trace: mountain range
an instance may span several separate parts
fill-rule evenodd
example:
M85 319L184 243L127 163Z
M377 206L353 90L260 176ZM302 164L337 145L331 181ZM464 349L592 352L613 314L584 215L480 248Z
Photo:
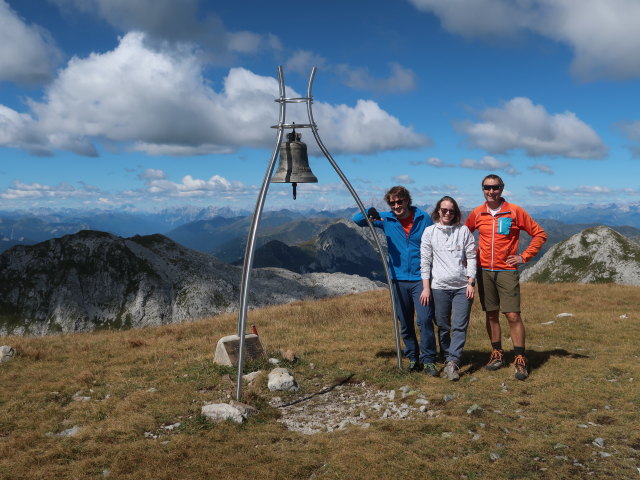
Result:
M29 245L87 229L107 232L124 237L160 233L187 247L210 253L227 262L232 262L243 256L247 234L251 220L251 211L226 208L185 206L165 209L155 212L140 212L125 208L118 210L93 210L87 211L75 209L58 210L38 209L31 211L0 211L0 252L18 244ZM627 236L640 238L640 204L612 204L608 205L595 205L539 207L527 207L528 212L551 233L545 249L585 228L598 225L608 225ZM264 211L258 230L257 245L261 246L272 240L278 240L288 245L296 245L310 240L336 219L350 219L356 208L332 211L302 210ZM431 205L420 206L424 211L431 211Z
M213 256L184 247L160 234L122 238L108 233L93 231L83 231L30 246L16 246L0 255L0 335L64 333L105 328L125 328L150 326L196 319L238 309L241 268L221 262ZM318 298L379 288L384 285L362 277L340 273L310 273L303 275L277 268L252 269L249 296L249 308L310 298Z

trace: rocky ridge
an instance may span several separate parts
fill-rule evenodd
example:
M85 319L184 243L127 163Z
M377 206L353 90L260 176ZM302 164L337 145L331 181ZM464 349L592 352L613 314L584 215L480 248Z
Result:
M16 246L0 255L0 334L28 334L39 335L85 331L103 328L134 328L179 322L237 310L242 268L223 263L212 256L186 248L161 235L137 236L125 238L102 232L84 230L75 234L29 246ZM382 284L355 275L321 273L299 274L276 268L252 269L249 297L249 308L313 298L319 298L380 288Z
M640 285L640 245L608 227L604 226L599 226L586 229L555 245L534 265L521 273L521 280L545 283L567 282L580 283L614 283L632 285Z

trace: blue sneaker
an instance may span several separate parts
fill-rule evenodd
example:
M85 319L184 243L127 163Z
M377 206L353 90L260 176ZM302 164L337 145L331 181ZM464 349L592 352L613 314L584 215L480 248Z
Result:
M424 364L424 370L425 374L426 374L433 377L438 377L440 376L440 372L434 363L428 363Z
M422 370L423 368L423 363L418 360L410 360L409 363L408 370L410 373L413 372L418 372Z

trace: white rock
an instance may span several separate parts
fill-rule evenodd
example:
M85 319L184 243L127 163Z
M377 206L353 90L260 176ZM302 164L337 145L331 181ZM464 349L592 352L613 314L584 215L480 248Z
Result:
M593 445L598 447L600 448L604 448L605 442L604 438L600 437L597 437L592 443Z
M181 426L181 423L179 422L169 425L164 426L160 427L164 429L164 430L171 431Z
M242 416L246 419L251 416L257 413L258 411L257 409L249 405L235 400L230 400L229 404L238 410Z
M63 437L67 437L74 436L78 435L80 431L80 427L76 425L59 433L58 436Z
M273 358L269 358L268 361L271 364L276 365L280 363L280 360L272 357Z
M248 374L242 376L243 380L249 383L253 382L253 379L254 381L256 377L262 373L262 369L258 371L252 372Z
M0 346L0 363L7 362L11 360L12 360L15 355L15 351L11 346L3 345L5 346Z
M244 420L244 418L239 410L235 407L224 403L219 404L209 404L202 407L201 414L205 416L212 421L218 422L220 421L231 420L241 424Z
M477 404L473 404L472 406L467 409L467 414L472 415L477 415L482 411L482 407L481 406Z
M285 368L275 368L269 373L268 378L268 387L270 391L298 391L299 387L292 374Z
M575 315L571 313L560 313L555 316L558 318L568 317L572 317Z

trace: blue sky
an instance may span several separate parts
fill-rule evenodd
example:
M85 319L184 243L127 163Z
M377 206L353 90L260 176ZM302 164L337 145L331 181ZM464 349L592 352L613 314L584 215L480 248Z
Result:
M640 3L635 0L331 0L285 4L252 0L219 1L169 0L0 0L0 210L67 207L148 210L187 205L252 209L273 148L278 113L276 67L283 65L288 96L304 95L312 65L319 68L314 83L314 115L323 141L366 205L380 199L388 187L402 183L411 190L415 203L432 204L447 193L469 208L481 202L480 179L490 172L504 177L507 198L522 205L640 203ZM312 155L310 164L320 183L299 186L298 200L292 201L288 185L271 184L266 208L338 208L355 204L324 157ZM306 111L289 106L287 122L306 123ZM301 131L312 153L318 153L311 131Z

